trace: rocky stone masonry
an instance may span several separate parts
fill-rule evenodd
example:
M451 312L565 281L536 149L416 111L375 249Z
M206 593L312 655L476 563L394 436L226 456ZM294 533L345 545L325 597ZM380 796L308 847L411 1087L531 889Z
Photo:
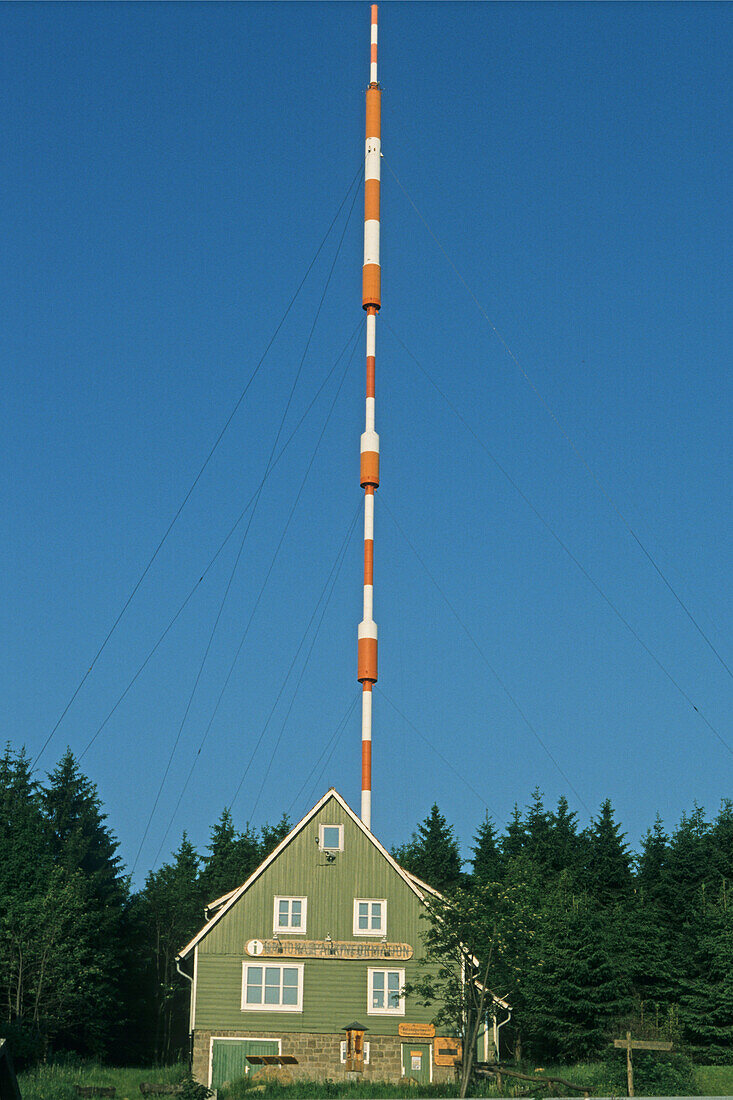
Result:
M294 1078L306 1078L319 1080L344 1078L346 1074L345 1064L340 1061L340 1044L345 1038L345 1033L332 1034L260 1031L252 1038L265 1039L281 1039L281 1054L297 1057L298 1064L288 1067ZM398 1036L382 1036L367 1032L365 1039L370 1045L370 1062L364 1068L365 1079L397 1081L401 1078L401 1045L411 1041ZM208 1085L211 1042L212 1033L218 1038L250 1038L248 1032L227 1030L196 1030L194 1036L192 1069L195 1080ZM433 1081L446 1081L454 1078L454 1070L450 1067L433 1066ZM412 1042L426 1042L417 1039Z

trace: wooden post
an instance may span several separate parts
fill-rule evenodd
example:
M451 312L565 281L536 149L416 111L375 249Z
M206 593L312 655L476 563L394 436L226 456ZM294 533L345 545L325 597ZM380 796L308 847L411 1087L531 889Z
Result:
M627 1031L625 1039L614 1039L614 1047L626 1049L627 1055L627 1078L628 1096L633 1098L634 1092L632 1054L632 1049L672 1051L673 1046L672 1042L652 1040L632 1040L630 1031Z

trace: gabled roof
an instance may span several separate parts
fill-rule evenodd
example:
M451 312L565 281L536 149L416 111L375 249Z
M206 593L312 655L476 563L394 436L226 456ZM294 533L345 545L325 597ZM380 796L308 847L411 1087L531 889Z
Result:
M187 958L197 945L233 906L291 842L302 831L329 800L334 799L346 814L371 842L422 903L426 901L425 893L436 894L436 892L414 876L407 873L393 858L334 788L330 788L327 792L241 886L217 899L207 907L207 912L215 909L212 916L198 933L179 953L176 957L181 960Z

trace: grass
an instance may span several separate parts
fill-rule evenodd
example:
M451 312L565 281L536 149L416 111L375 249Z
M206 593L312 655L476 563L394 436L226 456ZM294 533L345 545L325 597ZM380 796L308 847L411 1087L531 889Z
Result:
M77 1063L39 1065L31 1070L18 1074L18 1082L23 1100L78 1100L74 1086L114 1086L116 1090L116 1100L142 1100L139 1085L143 1082L179 1082L185 1070L181 1065L164 1067L124 1068L108 1066L93 1062L81 1061Z
M733 1065L717 1065L705 1066L701 1065L695 1068L695 1075L702 1096L733 1096Z
M92 1062L43 1065L18 1075L22 1100L77 1100L74 1085L115 1086L117 1100L142 1100L139 1087L141 1082L178 1082L185 1072L183 1066L119 1068ZM300 1081L290 1087L269 1083L264 1093L254 1093L241 1082L234 1082L228 1089L220 1091L220 1100L256 1100L311 1100L385 1100L389 1098L408 1098L415 1100L458 1096L456 1084L416 1086L390 1082ZM579 1085L587 1085L595 1095L611 1095L605 1086L603 1062L593 1062L559 1067L546 1066L539 1077L557 1075ZM701 1096L733 1096L733 1066L702 1066L695 1066L695 1077ZM483 1082L472 1092L472 1096L491 1098L514 1096L525 1087L525 1082L517 1082L518 1088L509 1085L509 1079L505 1078L505 1086L500 1094L494 1085Z

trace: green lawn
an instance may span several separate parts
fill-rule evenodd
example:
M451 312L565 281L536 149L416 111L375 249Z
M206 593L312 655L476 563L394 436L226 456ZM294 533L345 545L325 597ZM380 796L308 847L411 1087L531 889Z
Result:
M702 1096L733 1096L733 1065L717 1066L698 1066L695 1070L695 1074Z

